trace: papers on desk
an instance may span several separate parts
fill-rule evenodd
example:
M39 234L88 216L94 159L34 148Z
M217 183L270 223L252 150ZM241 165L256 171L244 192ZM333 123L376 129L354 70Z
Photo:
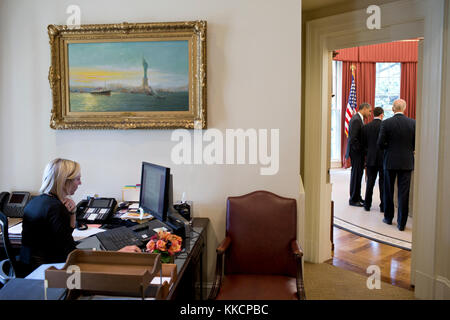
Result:
M72 235L75 241L80 240L89 237L98 233L106 231L106 230L95 227L89 226L87 230L82 230L74 229Z
M136 210L139 209L139 203L134 203L130 204L128 208L129 210L136 209Z
M131 219L136 220L141 219L141 214L138 212L125 212L121 217L121 219ZM152 215L148 213L144 213L142 217L142 220L148 219L152 219L153 217Z
M96 227L88 226L90 227L86 230L82 230L74 229L72 235L75 241L83 239L100 232L106 231L106 230ZM10 239L19 238L21 237L22 229L22 223L13 226L8 229Z
M22 223L21 222L13 226L8 228L9 238L11 241L16 240L21 240L22 227Z
M157 277L159 276L152 278L151 284L159 285L160 284L164 283L166 281L168 283L172 282L171 281L171 277Z
M10 236L13 235L21 235L22 231L22 223L19 223L13 226L8 228L8 232Z

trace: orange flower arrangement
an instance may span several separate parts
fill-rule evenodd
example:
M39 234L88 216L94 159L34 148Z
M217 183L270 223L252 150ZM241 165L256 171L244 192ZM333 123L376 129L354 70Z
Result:
M147 250L145 251L152 253L161 253L161 262L165 263L169 263L171 259L176 253L181 251L182 238L169 232L163 231L159 231L156 235L152 236L146 246Z

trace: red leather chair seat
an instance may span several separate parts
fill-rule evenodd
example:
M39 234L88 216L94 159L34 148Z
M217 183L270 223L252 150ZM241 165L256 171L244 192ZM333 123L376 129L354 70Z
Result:
M276 275L239 274L227 274L224 279L219 293L216 299L221 300L298 300L297 294L296 278L284 276Z

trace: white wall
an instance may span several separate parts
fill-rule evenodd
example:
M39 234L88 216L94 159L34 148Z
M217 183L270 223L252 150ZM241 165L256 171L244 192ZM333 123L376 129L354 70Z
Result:
M174 199L179 199L183 190L195 204L195 216L210 218L208 261L210 275L214 264L214 252L216 244L224 235L226 197L263 189L300 200L299 226L303 220L301 185L299 174L300 158L300 82L301 0L283 0L283 6L277 0L139 0L61 1L1 0L0 5L0 147L0 190L27 190L37 193L40 185L41 174L47 162L56 157L74 159L82 165L82 183L74 199L79 200L85 193L97 193L103 196L121 198L120 188L126 184L138 183L140 178L140 162L147 161L171 167L174 175ZM207 41L208 127L221 129L230 128L280 128L280 169L277 175L263 177L259 173L260 165L184 165L178 166L171 163L170 152L175 143L170 141L171 130L121 130L55 131L49 127L50 114L52 103L48 77L50 57L47 24L67 24L66 7L75 3L81 7L81 24L133 22L154 22L206 20L208 24Z
M441 107L441 124L439 169L440 180L438 183L438 211L436 237L436 286L435 290L437 299L450 299L450 208L450 199L449 195L450 185L450 161L447 161L450 157L450 129L450 59L449 55L450 51L450 6L447 2L445 12L444 46L443 57L443 79L445 91Z

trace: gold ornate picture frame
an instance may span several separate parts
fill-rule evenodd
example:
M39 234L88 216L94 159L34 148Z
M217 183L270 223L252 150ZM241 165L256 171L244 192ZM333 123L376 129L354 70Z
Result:
M54 129L111 129L206 128L206 86L206 21L191 21L187 22L153 23L134 23L83 25L73 29L68 26L48 25L51 51L51 66L49 72L49 80L52 93L53 106L51 113L50 127Z

